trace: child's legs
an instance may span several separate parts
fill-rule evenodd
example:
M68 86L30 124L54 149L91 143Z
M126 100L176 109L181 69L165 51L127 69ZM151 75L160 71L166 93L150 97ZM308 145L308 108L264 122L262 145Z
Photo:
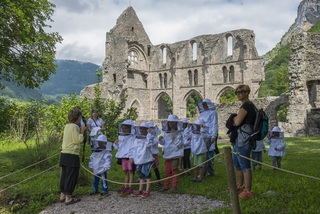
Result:
M93 189L94 188L97 192L99 184L100 180L101 179L97 176L100 176L100 174L96 175L94 175Z
M151 183L151 179L149 178L147 179L146 180L146 191L150 191Z
M251 156L254 161L252 161L253 168L254 167L258 164L257 163L256 161L258 161L258 152L253 152L252 150L251 155Z
M204 170L203 166L200 166L199 169L199 176L200 174L199 180L202 180L204 175Z
M282 157L276 157L277 159L277 164L278 168L281 168L281 163Z
M102 192L108 192L108 188L107 173L105 172L101 174L102 180L101 178L102 188Z
M183 160L184 169L190 169L191 167L190 160L190 156L191 150L189 147L188 149L184 149L184 153Z
M272 157L272 165L275 167L277 167L277 157L273 156Z
M154 168L154 170L156 177L157 180L160 180L160 173L158 168Z
M179 159L173 159L171 163L173 164L171 164L172 168L172 175L174 176L173 179L172 184L172 188L177 188L178 182L178 172L179 174L178 169Z
M170 159L166 160L165 161L165 177L167 178L171 176L172 170L172 160ZM164 183L164 187L168 189L169 187L170 181L169 179L165 179Z
M140 178L139 181L139 191L143 191L143 185L145 181L143 180L145 179Z
M262 152L263 151L257 153L257 161L261 162L257 164L260 166L261 166L262 160Z
M125 177L125 182L124 180L125 184L126 182L125 187L131 187L131 185L133 181L133 168L132 168L133 166L128 159L124 158L122 160L122 167L124 171Z

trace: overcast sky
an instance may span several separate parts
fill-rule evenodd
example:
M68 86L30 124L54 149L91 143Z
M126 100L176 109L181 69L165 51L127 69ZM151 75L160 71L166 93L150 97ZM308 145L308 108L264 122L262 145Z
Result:
M271 50L280 40L294 22L297 16L297 10L301 0L48 0L56 5L55 12L52 18L52 31L58 32L63 38L63 42L57 45L57 59L70 59L95 63L101 65L105 57L104 48L106 32L115 26L117 19L127 7L132 6L136 12L146 31L153 45L164 43L174 43L182 40L186 40L199 35L208 34L218 34L226 31L240 29L249 29L255 31L256 41L256 46L260 56Z

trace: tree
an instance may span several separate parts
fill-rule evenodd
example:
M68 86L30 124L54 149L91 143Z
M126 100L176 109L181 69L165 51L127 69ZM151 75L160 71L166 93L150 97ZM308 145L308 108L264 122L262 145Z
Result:
M48 33L44 31L52 27L45 22L52 21L51 17L54 11L53 8L56 6L46 0L1 0L0 5L0 27L1 31L0 42L0 80L13 81L28 88L38 88L44 81L48 80L51 74L55 73L56 67L54 63L55 51L55 47L56 43L61 42L62 38L57 32Z

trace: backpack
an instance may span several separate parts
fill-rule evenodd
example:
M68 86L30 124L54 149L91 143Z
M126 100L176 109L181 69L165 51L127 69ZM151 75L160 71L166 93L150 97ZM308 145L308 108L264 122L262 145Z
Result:
M259 141L264 139L268 133L269 123L269 118L267 114L265 113L263 109L257 109L255 106L256 116L253 128L253 132L251 135L251 140Z

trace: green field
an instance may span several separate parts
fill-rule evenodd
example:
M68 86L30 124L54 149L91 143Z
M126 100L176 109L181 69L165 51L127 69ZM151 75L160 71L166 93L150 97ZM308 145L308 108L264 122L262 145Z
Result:
M319 201L320 195L319 191L320 187L319 169L318 162L320 159L320 137L315 137L303 138L299 138L286 138L287 150L282 162L282 169L287 171L274 170L269 166L263 166L261 170L257 170L253 172L253 184L252 189L257 197L247 200L240 200L241 213L319 213L320 208ZM50 204L58 202L59 198L59 167L57 166L59 158L59 146L58 142L55 146L32 147L26 148L22 143L20 144L8 141L0 141L0 203L0 207L1 213L38 213ZM217 175L213 177L205 177L202 183L193 184L192 180L192 176L182 175L179 181L177 194L181 193L193 195L201 195L206 197L223 201L227 204L230 204L230 196L226 190L228 184L224 159L222 154L222 163L218 163L215 159L214 166ZM91 189L92 175L81 167L79 183L74 194L79 195L88 195ZM119 182L123 182L123 173L121 167L116 164L116 159L114 159L111 170L108 173L108 179ZM90 154L88 146L85 156L85 161L82 166L87 167ZM264 152L263 157L264 164L271 164L271 158ZM232 213L231 208L225 208L211 213ZM110 183L110 191L114 191L119 189L122 185ZM162 159L160 156L160 170L163 178L164 167ZM228 142L219 144L221 154L224 146L230 146ZM24 170L19 171L27 166L32 166ZM43 161L36 165L32 165L40 161ZM153 186L151 190L157 190Z

